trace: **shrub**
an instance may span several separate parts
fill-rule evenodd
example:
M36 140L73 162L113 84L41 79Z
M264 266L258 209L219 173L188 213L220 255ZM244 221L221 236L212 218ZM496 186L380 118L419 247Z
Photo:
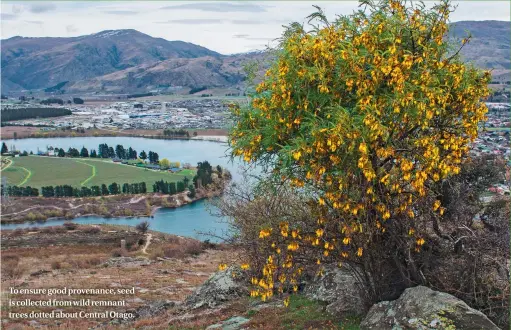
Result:
M124 249L119 249L121 248L113 250L111 255L113 256L111 257L121 257L128 256L128 252Z
M54 270L57 270L62 268L62 266L61 262L57 261L53 261L51 264L51 268Z
M188 256L196 256L203 252L205 248L202 242L194 240L190 240L182 240L177 244L171 244L167 245L162 248L164 256L168 258L184 258Z
M360 277L369 303L395 298L407 287L428 283L420 271L433 259L427 257L437 248L428 236L446 211L433 184L460 172L460 166L477 135L479 122L484 121L487 110L483 100L489 93L487 84L492 74L463 63L457 52L449 53L455 47L459 50L466 42L456 46L444 40L452 7L448 0L430 8L413 8L403 0L384 0L378 2L364 1L365 9L348 16L340 16L333 22L328 22L321 10L311 15L311 19L319 19L319 25L308 31L299 24L291 24L284 33L275 61L255 91L250 102L242 107L233 103L231 107L234 123L229 140L233 157L241 156L245 161L271 170L271 177L275 185L289 185L297 192L308 192L302 202L309 207L312 217L304 221L298 218L285 219L260 227L257 241L267 260L259 269L258 285L252 293L265 299L282 289L301 274L303 267L327 263L361 265L365 276ZM286 276L283 284L276 278L281 274Z
M53 227L52 227L54 232L57 233L65 233L67 231L66 228L65 228L62 226L55 226Z
M29 221L46 220L47 218L46 216L38 212L30 212L25 216L25 220Z
M78 228L78 224L71 222L65 222L62 226L68 230L76 230Z
M13 237L17 237L23 235L25 233L25 229L21 228L17 228L17 229L11 231L10 236Z
M87 226L83 228L82 231L89 234L96 234L101 232L101 229L99 227L93 226Z
M63 215L63 211L58 209L47 209L49 210L45 210L44 213L48 218L55 217L62 217Z
M50 234L56 234L57 232L54 227L50 227L52 226L48 227L44 227L41 229L41 233Z
M150 223L148 221L144 221L140 223L136 226L137 231L138 231L145 234L148 230L150 226Z

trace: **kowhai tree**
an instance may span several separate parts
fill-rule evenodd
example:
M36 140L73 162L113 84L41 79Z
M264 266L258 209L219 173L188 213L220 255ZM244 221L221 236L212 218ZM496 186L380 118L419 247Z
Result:
M433 184L458 173L471 144L477 136L478 124L485 120L486 106L482 101L488 94L489 73L462 62L458 54L469 38L454 46L444 40L452 7L448 1L443 1L429 9L403 1L383 0L378 2L364 1L365 9L348 16L340 16L333 22L328 21L321 10L308 17L319 22L310 32L298 23L291 24L284 33L274 62L257 88L247 106L231 105L235 123L229 139L233 157L240 156L247 162L257 164L271 171L276 182L288 184L296 189L310 191L308 203L314 212L315 230L306 230L297 222L281 222L278 228L260 228L260 244L271 246L272 251L254 279L255 288L251 294L265 299L289 285L297 289L297 279L306 264L333 262L361 267L367 275L363 279L367 295L374 301L386 296L386 281L394 281L406 287L425 282L420 270L423 250L431 250L431 243L427 239L427 232L442 217L444 210ZM381 278L377 264L391 267L392 278Z

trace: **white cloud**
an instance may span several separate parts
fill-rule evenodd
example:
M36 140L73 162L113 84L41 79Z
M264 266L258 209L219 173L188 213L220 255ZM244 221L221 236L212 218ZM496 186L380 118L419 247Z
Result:
M33 13L41 13L45 12L52 11L57 8L56 7L55 4L51 3L35 3L30 5L30 9L29 10Z
M126 29L135 29L152 36L172 40L181 40L194 43L224 54L228 54L264 48L266 44L279 37L283 31L283 26L293 21L305 22L305 17L316 10L311 5L316 4L323 8L328 18L333 19L336 14L349 14L358 9L358 1L293 1L250 2L246 1L214 2L171 2L166 5L158 1L87 2L83 1L65 1L55 4L45 2L1 1L2 21L1 38L8 38L16 35L37 37L44 36L60 37L96 33L103 30ZM467 20L510 20L510 12L509 3L502 1L484 1L457 1L458 8L451 16L452 21ZM41 22L43 24L27 24L26 21Z

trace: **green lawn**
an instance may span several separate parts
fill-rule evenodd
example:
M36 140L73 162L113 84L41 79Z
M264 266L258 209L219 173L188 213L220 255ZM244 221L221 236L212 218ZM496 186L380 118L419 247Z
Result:
M2 172L2 176L7 177L8 183L12 185L29 186L37 188L50 185L62 185L67 184L75 187L108 184L115 182L119 184L127 183L146 182L148 189L152 191L152 186L155 181L162 180L170 182L173 181L180 181L186 176L191 180L195 172L191 170L185 170L181 173L177 174L166 172L155 171L122 164L114 163L109 160L105 160L81 158L61 158L30 156L13 158L13 164L8 168Z

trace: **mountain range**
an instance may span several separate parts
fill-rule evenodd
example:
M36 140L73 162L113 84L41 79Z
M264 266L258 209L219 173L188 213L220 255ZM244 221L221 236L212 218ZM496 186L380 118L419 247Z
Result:
M223 55L198 45L181 41L170 41L160 38L154 38L134 29L103 31L95 34L68 38L35 38L17 37L1 40L1 85L3 93L25 90L65 90L69 92L88 92L95 91L121 93L138 92L174 86L185 86L230 87L240 85L244 79L243 63L253 59L262 60L265 56L264 52L232 55ZM450 37L462 38L468 29L472 35L472 41L462 49L461 55L468 61L473 61L478 67L495 69L496 76L508 77L511 68L510 53L510 22L494 21L462 21L451 24Z

